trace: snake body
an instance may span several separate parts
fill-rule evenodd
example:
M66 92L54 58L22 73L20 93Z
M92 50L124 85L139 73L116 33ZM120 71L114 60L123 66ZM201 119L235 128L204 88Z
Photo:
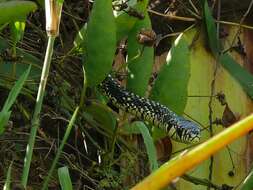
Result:
M110 99L114 106L126 112L130 113L134 115L138 118L142 120L147 121L152 124L164 130L173 140L185 143L197 143L200 139L200 130L199 126L195 123L184 118L178 115L165 106L159 103L143 97L141 97L133 93L128 91L122 87L109 75L108 75L100 85L101 92Z

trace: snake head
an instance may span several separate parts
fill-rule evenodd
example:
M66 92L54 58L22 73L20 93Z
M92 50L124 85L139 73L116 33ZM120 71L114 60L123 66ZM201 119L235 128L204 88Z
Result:
M175 127L176 130L173 131L172 138L177 141L185 143L196 143L200 141L200 129L199 125L182 117L178 117Z

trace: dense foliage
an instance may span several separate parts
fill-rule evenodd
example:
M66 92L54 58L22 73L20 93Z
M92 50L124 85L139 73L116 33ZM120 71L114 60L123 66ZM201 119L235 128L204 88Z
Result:
M55 36L45 29L45 10L49 7L42 1L12 1L0 1L0 88L2 109L0 113L0 138L1 186L7 189L13 189L24 186L28 189L105 189L128 189L158 168L161 163L190 146L186 145L182 146L170 141L167 134L145 122L137 121L131 116L111 105L107 98L102 95L97 87L109 73L123 86L130 91L161 103L180 115L199 123L203 129L203 140L212 136L223 127L228 127L239 119L232 110L238 108L243 116L250 112L253 87L253 77L249 70L237 63L246 54L240 40L241 29L252 30L251 15L251 3L246 1L233 9L235 18L230 18L223 6L227 6L227 1L170 1L126 0L64 1L55 1L56 5L63 6L62 11L53 9L61 20L59 35ZM245 168L240 166L235 180L222 176L222 184L214 176L214 161L211 157L209 171L205 165L192 176L186 175L182 178L195 190L195 184L217 189L230 189L246 177ZM222 36L222 22L227 30L235 26L239 27L231 44L227 45L227 38ZM235 89L242 97L242 102L250 106L237 105L230 93ZM218 79L220 73L233 87L221 86L222 93L216 89L218 81L223 82L223 78ZM233 161L224 160L226 166L232 162L234 172L233 156L228 153ZM198 99L193 104L189 98L195 95ZM205 108L201 107L203 98L207 98L203 104ZM221 21L229 18L232 22ZM177 188L184 189L179 183ZM200 65L198 61L206 62ZM213 111L218 113L213 116ZM242 147L246 144L243 140ZM221 117L216 119L217 114Z

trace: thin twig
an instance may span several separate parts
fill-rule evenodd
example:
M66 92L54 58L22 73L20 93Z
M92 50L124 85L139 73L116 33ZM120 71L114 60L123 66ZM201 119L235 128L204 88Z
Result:
M186 6L185 5L181 0L178 0L178 1L188 12L194 16L199 19L201 19L201 16L193 11L189 8Z
M176 20L184 21L189 22L196 22L196 19L191 17L184 17L178 16L167 14L163 14L153 10L149 9L148 8L148 12L152 13L153 14L167 18L167 19Z
M159 12L149 9L148 12L149 12L156 15L168 18L168 19L177 20L185 21L190 22L196 22L197 20L197 19L190 17L184 17L171 15L159 13ZM236 26L243 28L249 29L253 30L253 26L246 25L241 23L237 23L229 21L218 20L214 19L214 20L218 25L219 23L222 24ZM201 16L199 19L200 20L202 20Z
M220 20L221 21L215 20L216 24L217 23L228 25L237 26L243 28L249 29L253 30L253 26L246 25L244 24L236 23L228 21L224 21Z
M193 0L189 0L189 2L192 7L196 13L196 14L200 15L200 13L192 1Z
M197 178L186 174L182 176L181 177L181 178L196 185L200 185L209 187L210 185L210 187L215 189L216 190L220 190L224 189L222 187L217 185L206 179Z
M160 41L165 39L166 38L180 35L182 33L186 32L191 29L196 25L194 24L192 24L192 25L185 29L184 31L180 32L170 33L165 35L158 39L157 38L157 43L158 45Z
M210 98L210 95L189 95L186 97L190 98L188 97L193 98L200 98L198 97L205 98Z

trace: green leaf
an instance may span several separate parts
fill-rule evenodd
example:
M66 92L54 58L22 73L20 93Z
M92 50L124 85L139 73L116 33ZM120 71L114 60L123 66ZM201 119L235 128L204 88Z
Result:
M138 121L131 123L131 127L135 128L139 128L138 129L142 135L147 152L150 164L150 167L151 171L155 171L158 167L157 159L156 150L153 140L150 134L148 129L144 123L139 121Z
M100 0L94 2L93 8L91 13L90 20L87 26L87 41L85 49L86 49L86 58L84 66L87 78L87 82L88 86L94 86L98 84L107 76L111 69L113 61L116 48L116 31L115 20L112 11L112 0Z
M190 55L188 45L186 40L182 33L175 41L171 49L168 54L166 59L166 63L161 69L156 80L153 88L151 92L151 99L159 102L165 105L178 114L182 115L186 105L187 101L187 91L188 83L190 75Z
M0 25L13 21L23 21L28 13L37 9L36 3L35 3L31 1L6 1L8 2L4 2L0 3Z
M71 178L70 177L68 167L64 166L66 167L62 167L58 169L58 175L61 187L62 190L71 190L73 189L72 186Z
M119 41L123 38L128 36L129 32L131 31L135 24L139 19L135 17L131 16L125 12L120 13L122 14L117 15L115 21L116 19L116 25L117 41ZM143 0L141 1L137 1L136 6L135 4L132 8L136 10L137 12L144 13L144 12L146 9L148 2L148 0Z
M101 104L92 104L88 106L85 106L85 112L91 115L95 121L99 123L105 130L112 132L114 131L116 124L116 119L112 112L109 111L107 107Z
M152 71L153 62L154 58L154 48L152 47L143 47L143 45L139 44L136 38L137 34L142 30L140 29L151 29L151 22L147 12L146 12L144 20L140 20L136 22L135 26L129 34L128 41L128 64L129 74L127 86L127 89L141 96L145 96L145 94Z
M2 112L6 112L9 111L9 110L15 101L17 97L23 86L23 85L29 74L30 73L31 65L29 67L23 74L15 84L12 89L8 96L7 100L5 102L4 106L2 110Z
M208 37L208 43L211 50L214 55L217 56L219 53L219 44L217 36L217 32L214 20L210 11L208 4L206 0L204 0L204 16L206 29Z
M2 134L3 133L8 122L10 117L11 113L10 109L11 107L15 101L22 88L24 83L28 76L31 68L31 66L29 66L29 67L23 74L15 84L10 92L6 101L5 102L1 112L0 113L0 134Z
M115 20L116 26L116 30L117 42L122 39L122 38L127 36L134 26L136 21L140 20L136 18L128 15L127 13L122 11L121 13L116 16ZM86 43L85 40L87 37L87 24L84 24L84 25L79 31L75 38L74 43L75 48L81 51L82 52L84 52L85 44ZM128 4L132 5L134 4L133 8L134 7L137 11L143 12L145 8L147 5L147 0L136 2L138 3L135 2L136 0L132 1L129 1Z
M3 190L11 190L10 186L11 182L11 171L13 163L12 161L10 165L9 165L6 178Z

